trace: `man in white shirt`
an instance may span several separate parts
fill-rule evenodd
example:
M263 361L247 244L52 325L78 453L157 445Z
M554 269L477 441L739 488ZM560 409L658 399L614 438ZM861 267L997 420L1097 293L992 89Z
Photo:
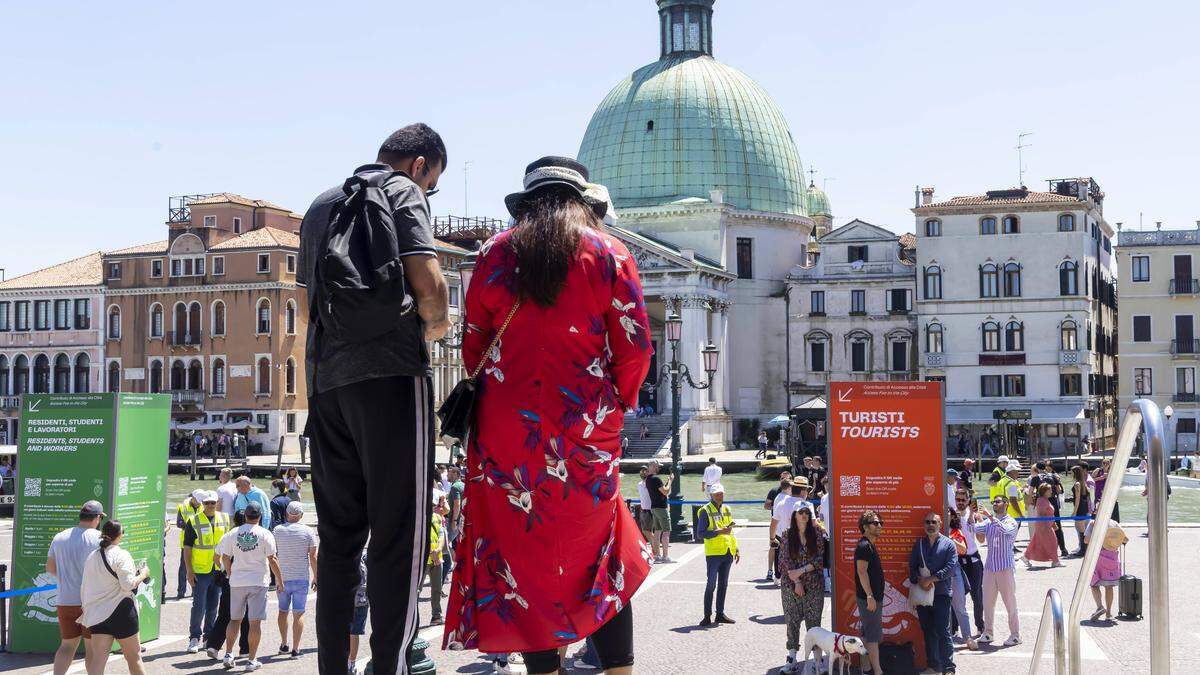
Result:
M637 486L640 507L638 521L638 525L651 547L654 559L658 560L661 556L661 549L658 538L652 535L651 528L652 524L651 505L651 497L645 482L649 472L647 467L642 467L639 471L639 479Z
M55 654L53 669L54 675L63 675L69 668L78 649L80 638L84 639L85 657L91 653L90 631L76 622L82 615L81 587L84 564L90 554L98 549L100 537L98 527L105 516L102 505L96 500L85 502L80 511L78 524L57 534L50 544L46 565L47 573L57 578L57 612L61 642Z
M266 617L267 592L271 571L279 578L283 578L276 556L276 543L272 534L260 525L264 513L257 502L249 502L244 509L245 524L225 534L216 548L221 557L223 569L229 570L230 598L230 619L226 632L225 654L223 662L226 669L232 669L235 664L232 650L238 638L242 617L246 616L250 623L248 639L249 659L245 667L245 673L257 670L263 665L256 659L261 635L262 622Z
M723 474L723 469L718 465L715 457L710 457L708 464L704 470L702 480L702 492L707 495L711 486L719 483Z
M219 486L216 491L220 502L220 510L231 517L234 515L235 509L234 505L238 494L237 486L232 479L232 471L228 468L222 468L219 474Z

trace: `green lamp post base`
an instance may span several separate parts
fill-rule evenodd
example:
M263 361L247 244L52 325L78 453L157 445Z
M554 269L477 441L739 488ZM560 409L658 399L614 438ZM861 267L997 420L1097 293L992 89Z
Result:
M411 650L408 657L409 669L412 675L434 675L436 672L436 667L432 659L427 656L425 652L430 646L428 642L420 637L416 637L413 642ZM373 661L369 661L364 670L364 675L373 675Z

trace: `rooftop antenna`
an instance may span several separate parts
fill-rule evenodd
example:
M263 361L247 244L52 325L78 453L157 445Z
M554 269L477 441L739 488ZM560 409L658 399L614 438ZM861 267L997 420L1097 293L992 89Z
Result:
M469 168L472 163L473 162L469 160L464 162L463 170L464 172L464 210L463 217L469 217Z
M1018 186L1024 187L1023 175L1025 171L1025 166L1023 162L1023 148L1032 147L1032 144L1024 144L1023 139L1028 136L1033 135L1033 132L1025 132L1018 135L1018 146L1015 147L1018 151L1019 177Z

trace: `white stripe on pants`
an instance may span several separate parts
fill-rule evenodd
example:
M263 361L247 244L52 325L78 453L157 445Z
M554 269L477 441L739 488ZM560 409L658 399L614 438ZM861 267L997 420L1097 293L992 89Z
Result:
M1008 624L1010 636L1020 637L1019 619L1015 594L1015 583L1014 568L995 572L985 570L983 577L984 615L984 632L994 637L994 618L997 594L1001 595L1008 617Z

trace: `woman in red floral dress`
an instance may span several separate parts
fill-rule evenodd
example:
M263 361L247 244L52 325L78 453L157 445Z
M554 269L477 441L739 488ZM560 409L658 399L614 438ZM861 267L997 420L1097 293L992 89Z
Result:
M648 322L636 266L623 242L604 231L601 218L608 200L593 199L585 167L567 158L547 157L528 166L524 190L505 199L517 225L481 246L467 297L463 356L468 371L485 362L478 381L477 426L468 448L465 519L449 601L444 647L494 653L523 652L528 673L558 673L559 649L591 635L603 666L610 674L631 672L633 657L630 599L650 571L648 546L620 497L620 437L625 411L637 404L637 394L648 370L651 353Z

